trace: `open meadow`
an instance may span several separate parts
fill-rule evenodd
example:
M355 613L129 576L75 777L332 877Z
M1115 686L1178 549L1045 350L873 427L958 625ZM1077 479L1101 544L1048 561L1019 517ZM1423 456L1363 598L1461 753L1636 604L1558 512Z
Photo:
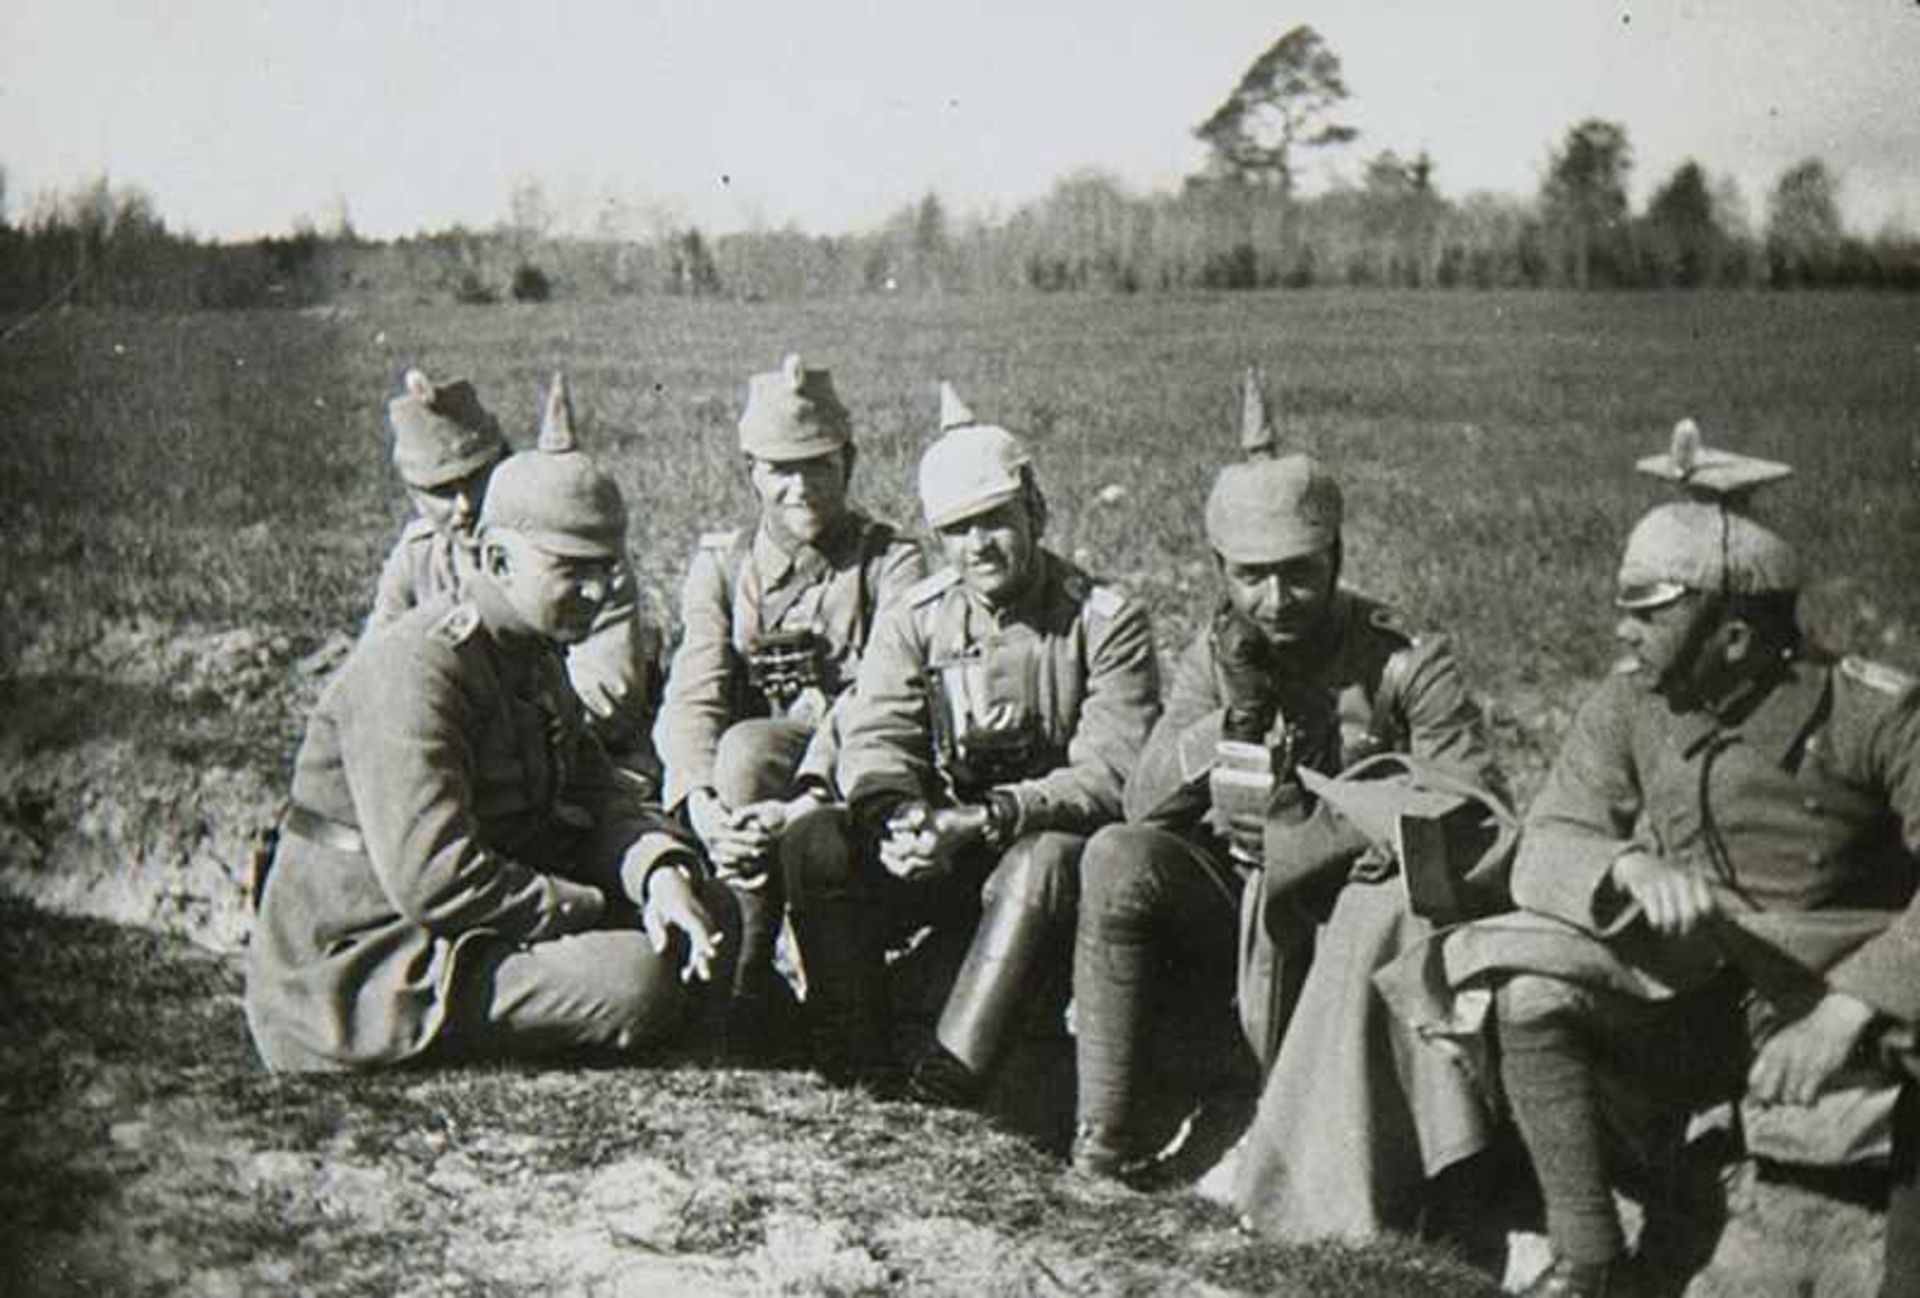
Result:
M1763 497L1759 511L1804 547L1815 632L1835 647L1920 670L1920 295L1389 292L1052 298L452 307L372 304L295 313L49 315L0 343L0 886L35 899L0 909L0 1231L22 1250L26 1291L493 1294L523 1292L1482 1293L1489 1283L1459 1262L1414 1246L1284 1248L1239 1236L1226 1212L1186 1195L1102 1195L1076 1185L1042 1154L971 1119L830 1095L801 1075L699 1071L278 1080L261 1073L244 1044L235 971L246 839L283 789L305 706L361 618L405 502L388 462L384 407L407 367L472 379L518 443L531 440L549 375L567 371L587 446L615 469L634 509L632 543L651 615L669 626L695 535L750 517L733 433L746 378L792 350L833 371L861 446L854 497L872 513L917 525L912 465L935 429L935 380L951 379L978 415L1029 435L1052 507L1051 544L1146 601L1170 658L1214 599L1199 507L1214 469L1236 453L1241 368L1263 369L1285 444L1321 455L1347 488L1347 581L1454 635L1520 793L1532 791L1581 692L1608 668L1612 571L1629 525L1667 490L1630 469L1691 415L1710 443L1792 462L1799 474Z

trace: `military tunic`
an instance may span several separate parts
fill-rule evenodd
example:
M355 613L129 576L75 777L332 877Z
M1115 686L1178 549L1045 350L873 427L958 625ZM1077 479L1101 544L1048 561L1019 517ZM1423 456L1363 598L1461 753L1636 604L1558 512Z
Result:
M1275 1235L1363 1237L1410 1222L1424 1178L1483 1147L1491 1124L1468 1078L1394 1040L1393 1025L1371 990L1370 974L1427 931L1394 881L1350 882L1295 915L1285 936L1269 934L1261 921L1262 875L1234 865L1207 817L1226 694L1211 634L1202 633L1181 658L1159 722L1126 789L1127 825L1097 835L1082 862L1083 892L1074 986L1078 1016L1082 1123L1128 1132L1153 1017L1223 1011L1235 996L1236 924L1240 928L1242 1028L1259 1049L1278 1036L1253 1126L1242 1146L1234 1198L1252 1226ZM1446 637L1410 635L1382 604L1342 589L1333 598L1323 634L1281 659L1275 684L1281 704L1274 735L1293 733L1303 763L1330 775L1380 751L1407 752L1489 791L1502 789L1476 705L1465 688ZM1470 906L1483 911L1505 904L1503 871L1462 880Z
M613 589L588 638L566 650L567 672L576 694L586 706L598 736L622 762L655 776L655 761L649 749L653 707L659 688L661 649L659 633L640 616L637 581L630 564L623 560L618 567ZM384 627L415 607L459 598L465 556L457 553L455 539L425 519L417 517L409 521L381 567L367 628Z
M447 1030L469 971L598 925L606 902L643 895L645 875L658 864L692 860L691 850L621 782L583 724L552 645L495 638L469 604L417 609L364 636L319 701L296 760L291 799L306 827L290 815L268 874L248 955L246 1009L256 1043L269 1067L296 1070L381 1066L417 1057ZM629 921L622 967L645 966L661 998L682 996L666 957L653 956Z
M1585 703L1531 812L1514 871L1513 894L1521 906L1599 933L1618 922L1625 903L1608 876L1614 860L1631 847L1702 869L1725 913L1773 917L1753 920L1784 950L1823 975L1827 984L1902 1022L1920 1022L1920 901L1915 900L1915 855L1920 852L1920 695L1911 679L1884 667L1850 659L1841 662L1797 661L1746 716L1727 724L1706 711L1676 712L1626 672L1607 679ZM1638 931L1623 931L1612 947L1653 985L1687 983L1721 963L1712 937L1646 940ZM1876 936L1836 946L1832 920L1787 918L1815 913L1858 912Z
M884 524L855 513L847 527L820 547L785 548L762 523L748 540L728 531L703 538L687 574L682 597L683 636L674 658L655 733L656 746L666 767L665 803L677 807L692 790L715 784L715 759L726 731L740 720L775 714L776 706L748 682L749 660L757 640L773 632L812 631L821 641L818 688L779 712L807 736L797 771L827 779L833 768L834 726L824 723L855 677L877 613L925 575L920 547ZM752 801L739 790L722 790L730 802ZM757 791L759 797L786 796L787 788Z
M962 674L975 683L966 705L973 719L1024 732L1029 748L994 786L1010 795L1018 808L1017 833L1056 830L1084 834L1119 816L1123 788L1160 706L1150 625L1143 610L1044 549L1030 587L1007 609L994 609L948 569L931 578L876 628L875 641L844 717L837 780L855 807L872 800L976 800L982 789L957 789L953 738L962 718L935 716L936 696L950 709L961 705L957 690L931 691L935 676Z

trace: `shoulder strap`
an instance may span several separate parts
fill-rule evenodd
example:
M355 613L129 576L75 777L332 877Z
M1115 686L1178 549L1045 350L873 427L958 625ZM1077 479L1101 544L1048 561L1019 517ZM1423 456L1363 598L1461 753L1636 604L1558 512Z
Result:
M908 606L918 608L933 602L959 581L959 573L948 566L924 578L905 593L904 600Z

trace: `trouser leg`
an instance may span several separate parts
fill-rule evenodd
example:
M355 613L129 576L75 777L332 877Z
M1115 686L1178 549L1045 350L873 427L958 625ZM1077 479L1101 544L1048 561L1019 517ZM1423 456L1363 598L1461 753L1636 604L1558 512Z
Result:
M1764 1008L1737 976L1725 973L1698 988L1658 1001L1575 985L1550 976L1522 975L1510 979L1498 993L1501 1076L1539 1182L1555 1251L1578 1263L1605 1261L1625 1248L1611 1195L1613 1171L1651 1173L1646 1204L1651 1219L1673 1211L1674 1176L1687 1112L1742 1092L1755 1031L1764 1024ZM1626 1160L1616 1169L1609 1164L1616 1152Z
M1141 1074L1156 989L1180 987L1185 1003L1203 1012L1228 1005L1233 993L1236 916L1235 894L1217 877L1217 867L1200 850L1175 835L1143 826L1113 826L1099 832L1087 845L1080 864L1080 900L1073 969L1078 1077L1077 1119L1083 1141L1094 1148L1090 1171L1103 1151L1118 1159L1127 1153L1128 1126Z
M817 1067L833 1083L865 1082L887 1086L898 1076L887 1029L883 919L876 887L864 874L862 856L843 808L829 807L810 812L789 828L779 847L780 866L806 982L806 1014Z
M1515 975L1502 986L1497 997L1502 1079L1519 1131L1531 1157L1546 1206L1548 1231L1556 1254L1583 1265L1608 1263L1624 1252L1624 1239L1612 1199L1596 1070L1598 1062L1591 1049L1589 993L1562 980L1536 975Z
M1085 839L1073 834L1041 833L1023 837L1007 851L982 888L982 914L966 956L947 999L936 1030L937 1043L959 1070L948 1070L934 1098L961 1104L976 1098L1007 1045L1017 1022L1039 1001L1059 998L1056 985L1072 935L1078 890L1078 866Z
M665 953L655 953L645 935L634 928L572 934L526 947L499 947L479 952L457 965L449 1016L435 1053L457 1059L552 1057L571 1054L630 1054L660 1044L681 1024L696 992L681 982L678 968L685 955L684 939L673 943Z

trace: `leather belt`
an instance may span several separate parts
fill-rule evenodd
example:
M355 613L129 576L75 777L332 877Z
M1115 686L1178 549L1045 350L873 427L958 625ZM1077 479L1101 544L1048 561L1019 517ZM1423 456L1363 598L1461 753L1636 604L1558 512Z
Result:
M358 829L322 815L298 804L289 804L279 826L283 832L337 852L358 855L365 853L365 841Z

